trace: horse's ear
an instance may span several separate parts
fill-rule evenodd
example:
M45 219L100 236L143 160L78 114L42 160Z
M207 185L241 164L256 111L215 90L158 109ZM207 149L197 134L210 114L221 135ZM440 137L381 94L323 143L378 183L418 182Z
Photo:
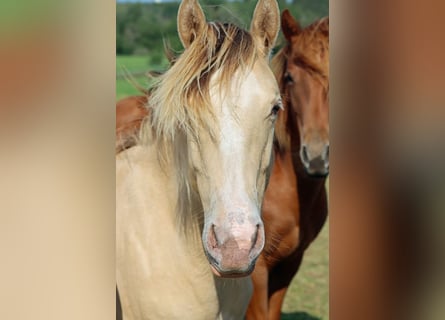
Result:
M293 36L298 35L302 30L297 20L294 19L289 11L287 9L283 11L281 21L282 30L285 37L289 42Z
M280 24L280 19L279 8L276 0L259 0L256 6L251 24L250 31L258 46L263 51L265 56L268 56L270 52L274 45L278 35Z
M178 26L178 32L179 36L184 48L188 48L191 44L198 36L204 29L206 25L206 19L202 9L197 0L183 0L180 5L178 12L177 24Z
M327 18L322 19L319 26L319 31L324 35L328 37L329 37L329 17L325 17Z

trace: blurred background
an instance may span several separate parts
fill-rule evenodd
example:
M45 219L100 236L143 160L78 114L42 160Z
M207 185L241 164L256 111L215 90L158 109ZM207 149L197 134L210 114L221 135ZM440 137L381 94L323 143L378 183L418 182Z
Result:
M120 4L109 0L64 0L18 1L0 1L0 272L0 319L113 319L115 315L115 126L116 76L123 71L116 59L117 18ZM444 22L445 2L441 0L416 1L412 0L337 0L330 5L330 131L329 315L331 320L445 319L445 199L445 51ZM287 6L306 24L312 19L305 10L295 10L304 3L310 8L316 1L297 1L293 3L280 2L281 9ZM147 58L145 66L134 71L163 68L163 62L151 63ZM307 312L313 317L324 317L303 304L296 312ZM176 51L174 36L168 39ZM131 56L137 52L120 52Z
M181 52L182 48L177 34L176 21L177 12L180 1L169 0L141 1L132 1L118 0L116 10L116 84L117 88L116 95L117 99L130 95L139 93L127 79L128 75L143 87L147 88L150 84L150 80L146 75L147 71L162 71L169 65L164 53L164 41L176 52ZM217 21L232 22L246 29L250 27L250 20L257 1L244 0L234 1L206 0L200 2L209 21ZM281 10L288 8L294 16L300 21L301 25L305 26L319 18L329 15L329 4L327 0L278 0L279 6Z

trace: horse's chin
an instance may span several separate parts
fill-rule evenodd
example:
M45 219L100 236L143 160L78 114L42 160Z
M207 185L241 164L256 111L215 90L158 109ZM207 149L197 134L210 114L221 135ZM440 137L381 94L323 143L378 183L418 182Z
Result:
M214 275L221 278L239 278L248 276L253 272L254 266L250 267L246 272L221 272L218 268L211 264L210 265L211 269Z
M314 172L306 170L305 171L309 177L316 178L325 178L329 175L329 171L323 172Z
M326 178L329 174L329 167L322 166L324 167L320 168L314 168L309 166L305 166L304 164L304 171L309 177L316 178Z

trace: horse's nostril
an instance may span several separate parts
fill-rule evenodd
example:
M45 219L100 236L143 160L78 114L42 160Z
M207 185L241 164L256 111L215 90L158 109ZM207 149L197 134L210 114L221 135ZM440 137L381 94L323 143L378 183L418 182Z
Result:
M252 235L252 249L257 241L259 228L259 224L257 224L256 227L255 231Z
M325 148L325 152L324 155L326 160L329 159L329 146L328 144Z
M261 224L257 224L256 227L256 232L255 232L252 244L252 249L257 249L260 251L261 251L264 244L263 242L264 240L263 231L264 233L263 225Z
M218 241L215 230L215 226L216 225L212 224L211 228L210 228L208 240L209 240L209 244L212 249L214 249L218 247Z
M301 150L301 154L302 160L304 163L309 163L309 158L307 150L307 146L305 145L303 145Z

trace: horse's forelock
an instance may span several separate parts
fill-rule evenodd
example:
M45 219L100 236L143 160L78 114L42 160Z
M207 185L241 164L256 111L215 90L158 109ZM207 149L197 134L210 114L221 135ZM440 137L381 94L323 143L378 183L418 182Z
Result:
M254 41L248 32L230 24L208 23L206 31L197 37L193 42L178 58L168 71L160 76L153 90L149 106L152 110L151 124L157 137L173 141L177 130L182 130L187 134L193 134L194 130L203 126L209 129L213 128L214 119L210 105L209 87L211 78L217 70L219 74L218 84L222 91L230 86L234 73L240 69L245 70L252 66L257 56Z
M322 84L326 87L328 83L329 71L329 19L326 17L316 21L304 29L298 38L297 42L293 44L293 48L295 51L293 54L296 60L309 71L321 77Z

